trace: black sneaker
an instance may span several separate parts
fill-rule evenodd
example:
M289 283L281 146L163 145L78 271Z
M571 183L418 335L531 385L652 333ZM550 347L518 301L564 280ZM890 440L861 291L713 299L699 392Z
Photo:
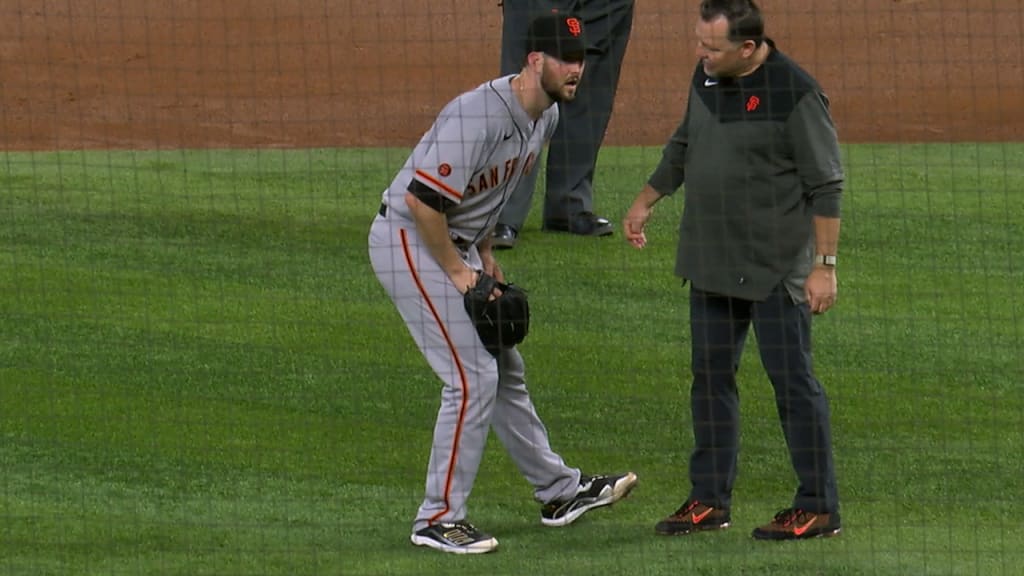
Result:
M761 540L786 540L803 539L834 536L840 533L841 529L838 514L820 513L815 513L796 508L789 508L778 512L768 524L754 529L751 537Z
M491 239L491 244L494 249L510 249L516 246L518 238L518 232L514 227L500 223L495 226Z
M637 476L632 471L625 474L616 476L583 476L580 481L580 485L575 496L569 500L552 502L544 505L541 512L541 522L547 526L564 526L569 525L589 510L600 507L610 505L627 496L637 483Z
M565 232L576 235L587 236L608 236L613 234L614 228L610 221L605 218L596 215L590 212L581 212L568 219L559 219L553 218L545 221L542 228L546 231Z
M683 535L699 531L725 529L730 525L730 515L729 511L708 506L696 500L687 500L676 512L656 524L655 529L659 535Z
M478 554L490 552L496 549L499 542L491 536L478 530L466 521L450 523L442 523L431 525L412 534L411 539L412 543L419 546L425 546L446 552L458 554Z

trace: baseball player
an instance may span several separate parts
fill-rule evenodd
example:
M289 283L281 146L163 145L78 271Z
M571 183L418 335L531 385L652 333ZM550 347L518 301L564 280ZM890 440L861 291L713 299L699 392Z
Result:
M525 384L523 358L513 346L493 354L486 349L464 307L463 294L475 285L481 271L503 281L503 273L494 258L489 238L498 216L512 190L528 174L559 121L556 103L573 99L583 71L584 46L581 20L571 15L548 14L531 21L526 62L519 73L489 81L447 103L384 194L369 235L369 254L375 274L393 301L414 340L443 385L426 478L425 496L413 523L411 539L414 544L452 553L485 553L496 549L498 540L467 522L467 504L491 427L523 475L533 485L535 498L542 503L541 522L548 526L566 526L591 509L612 504L627 495L637 482L637 475L586 476L566 465L550 446L545 427L535 411Z

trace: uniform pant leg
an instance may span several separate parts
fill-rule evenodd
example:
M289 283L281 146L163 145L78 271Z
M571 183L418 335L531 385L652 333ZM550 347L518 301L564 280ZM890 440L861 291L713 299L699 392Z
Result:
M425 496L414 522L414 531L433 523L462 520L467 516L467 500L473 487L489 431L498 387L497 361L484 348L464 308L462 296L419 239L413 223L394 217L376 217L370 233L370 258L376 276L395 304L415 343L442 382L441 400L434 428L425 486ZM474 252L466 256L471 265L478 256Z
M499 385L492 423L495 432L522 474L535 489L534 494L537 500L545 503L573 496L579 484L580 471L567 466L559 455L551 449L547 429L537 414L525 382L525 369L522 357L516 348L502 350L499 359Z
M710 293L691 287L690 298L692 361L691 413L694 438L694 447L690 460L691 497L713 507L729 508L737 469L740 424L739 397L736 382L736 375L749 326L749 302Z
M587 43L586 67L574 100L560 104L560 121L549 146L546 168L546 187L544 220L567 219L582 211L593 212L593 177L598 156L612 112L621 70L632 28L633 18L633 0L593 0L579 4Z
M808 304L794 302L781 283L767 300L755 304L753 310L753 322L759 345L762 362L774 387L777 407L791 458L799 483L794 502L795 507L818 513L834 513L838 511L838 498L832 450L829 401L823 387L813 374L811 347L811 314Z

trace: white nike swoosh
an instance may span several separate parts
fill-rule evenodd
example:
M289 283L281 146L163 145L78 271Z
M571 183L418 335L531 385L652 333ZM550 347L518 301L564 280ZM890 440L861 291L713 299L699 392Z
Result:
M717 85L719 82L716 80L713 81L709 79L707 79L703 82L705 87L709 87Z

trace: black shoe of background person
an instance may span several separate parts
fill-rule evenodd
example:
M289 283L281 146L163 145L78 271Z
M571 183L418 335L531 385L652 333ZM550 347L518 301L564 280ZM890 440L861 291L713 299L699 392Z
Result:
M545 231L566 232L577 235L599 237L612 235L614 230L611 222L590 212L582 212L573 216L567 220L561 219L550 219L544 222L543 228Z
M517 243L518 237L518 232L514 227L500 223L495 226L492 236L491 241L492 248L497 249L509 249L514 248Z

